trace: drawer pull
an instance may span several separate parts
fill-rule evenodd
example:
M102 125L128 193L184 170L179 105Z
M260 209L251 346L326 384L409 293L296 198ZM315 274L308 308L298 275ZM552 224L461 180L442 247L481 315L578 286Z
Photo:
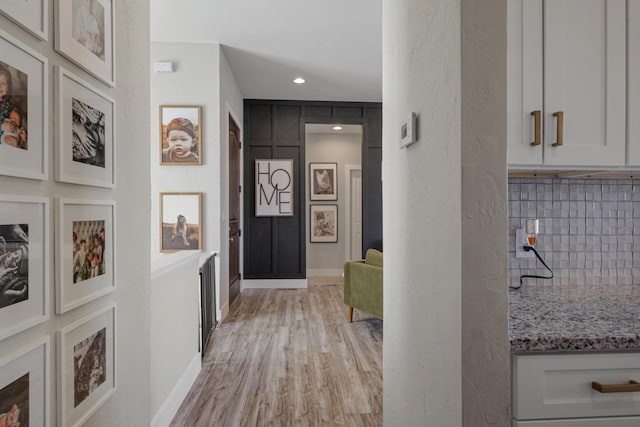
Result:
M530 115L534 117L534 141L529 144L533 146L541 145L541 111L539 110L534 110L536 111L532 111Z
M640 383L636 381L632 380L628 383L620 384L602 384L598 382L592 382L592 388L597 391L601 393L615 393L636 392L640 392Z
M561 111L553 113L553 117L556 117L557 121L557 141L551 145L554 147L562 146L563 144L563 113L564 112Z

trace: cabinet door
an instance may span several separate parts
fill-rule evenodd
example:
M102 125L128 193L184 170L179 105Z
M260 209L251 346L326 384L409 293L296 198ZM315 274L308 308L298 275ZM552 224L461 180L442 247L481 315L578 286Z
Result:
M543 71L542 0L510 0L508 4L507 100L507 138L508 162L509 166L528 165L542 165L542 144L535 146L531 144L535 138L535 120L531 113L535 111L541 111L543 104Z
M628 81L628 108L627 112L628 128L627 142L628 146L628 164L632 166L640 166L640 62L640 2L636 1L628 1L628 53L627 70L629 78Z
M544 4L544 49L545 53L544 74L544 112L545 140L544 165L581 166L623 166L625 162L626 118L626 0L546 0ZM552 115L556 112L562 112L564 116L563 146L553 146L557 141L558 119Z

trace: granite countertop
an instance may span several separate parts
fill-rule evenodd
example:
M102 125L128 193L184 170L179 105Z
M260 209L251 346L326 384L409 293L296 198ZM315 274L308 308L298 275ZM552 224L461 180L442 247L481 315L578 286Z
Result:
M510 289L509 296L509 336L511 352L555 351L640 350L640 285L586 286L538 285L525 285L518 290Z

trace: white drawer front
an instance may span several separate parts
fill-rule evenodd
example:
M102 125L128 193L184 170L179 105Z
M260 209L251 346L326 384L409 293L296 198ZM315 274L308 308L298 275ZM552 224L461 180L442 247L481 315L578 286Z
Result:
M600 354L571 354L553 355L549 354L531 355L512 355L512 366L513 384L512 389L513 417L518 420L620 416L640 415L640 392L632 393L611 393L603 394L591 388L592 380L605 384L619 384L633 380L640 381L640 353L604 353Z
M620 418L607 418L585 419L544 420L536 421L520 421L514 420L511 427L636 427L640 426L640 417L622 417Z

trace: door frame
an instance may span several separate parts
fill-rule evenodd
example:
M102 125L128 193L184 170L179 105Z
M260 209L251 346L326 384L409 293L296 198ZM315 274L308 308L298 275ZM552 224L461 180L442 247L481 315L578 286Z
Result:
M345 239L345 260L349 260L351 256L351 173L354 171L360 171L362 174L362 169L361 165L349 164L344 165L345 177L347 177L348 181L347 185L345 185Z

